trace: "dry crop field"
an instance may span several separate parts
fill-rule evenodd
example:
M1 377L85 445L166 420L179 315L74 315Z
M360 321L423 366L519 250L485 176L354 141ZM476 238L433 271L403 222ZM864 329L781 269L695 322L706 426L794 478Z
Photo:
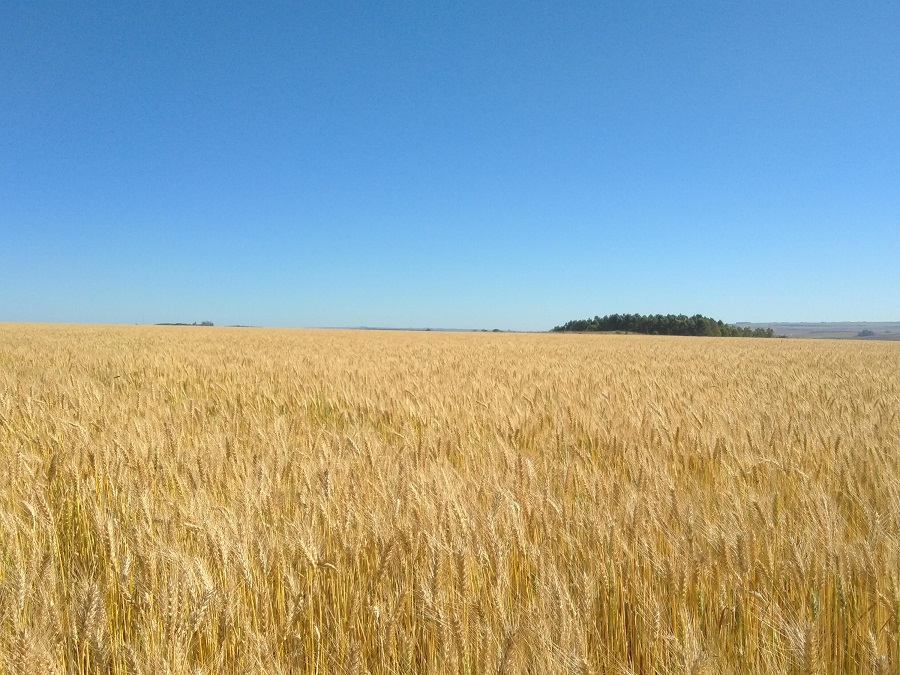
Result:
M897 673L900 658L900 344L890 343L608 336L459 334L154 327L0 325L0 673Z

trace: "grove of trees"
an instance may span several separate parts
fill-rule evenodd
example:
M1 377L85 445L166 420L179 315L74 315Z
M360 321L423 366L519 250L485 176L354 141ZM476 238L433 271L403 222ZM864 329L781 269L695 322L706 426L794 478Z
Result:
M613 314L605 316L571 321L553 328L552 332L585 332L616 331L649 334L694 336L735 337L751 337L770 338L775 336L773 328L758 328L740 327L697 314L692 316L667 314L668 315Z

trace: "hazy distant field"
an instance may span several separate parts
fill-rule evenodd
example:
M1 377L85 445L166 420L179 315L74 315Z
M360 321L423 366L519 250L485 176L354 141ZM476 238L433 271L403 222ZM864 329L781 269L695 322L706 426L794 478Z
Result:
M900 343L658 337L298 331L251 329L0 325L0 673L199 673L896 673L900 659Z
M900 341L900 322L832 322L810 323L803 322L791 323L741 323L736 325L747 326L753 328L762 327L766 328L771 327L777 335L800 338L857 339L873 341L877 340ZM871 331L873 335L865 337L857 336L862 331Z

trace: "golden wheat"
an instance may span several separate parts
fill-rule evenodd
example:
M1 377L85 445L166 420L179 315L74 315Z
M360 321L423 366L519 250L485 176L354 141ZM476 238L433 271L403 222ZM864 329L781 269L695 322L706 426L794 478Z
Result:
M891 343L640 337L0 325L0 673L86 672L111 673L887 673L900 669L900 347Z

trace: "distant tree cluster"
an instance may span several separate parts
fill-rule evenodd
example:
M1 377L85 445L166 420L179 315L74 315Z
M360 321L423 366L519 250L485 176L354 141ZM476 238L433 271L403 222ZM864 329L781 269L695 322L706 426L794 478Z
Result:
M198 323L194 322L190 324L186 323L168 322L161 323L155 324L161 326L205 326L209 327L214 326L214 323L210 321L203 321Z
M775 336L773 328L759 328L739 327L697 314L692 316L670 314L666 315L613 314L602 317L596 316L591 319L573 320L551 329L555 332L584 332L615 331L648 334L692 336L735 337L747 337L770 338Z

